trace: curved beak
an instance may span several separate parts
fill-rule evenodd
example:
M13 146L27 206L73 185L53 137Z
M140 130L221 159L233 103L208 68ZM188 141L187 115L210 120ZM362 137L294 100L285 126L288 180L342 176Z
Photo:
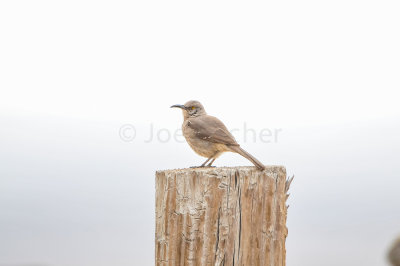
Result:
M183 105L175 104L177 105L173 105L169 108L180 108L185 110L187 108Z

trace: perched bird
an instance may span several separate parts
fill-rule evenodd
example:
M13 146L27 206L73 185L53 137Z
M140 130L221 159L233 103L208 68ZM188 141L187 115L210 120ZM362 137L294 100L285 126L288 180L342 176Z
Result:
M184 121L182 125L182 132L187 142L194 151L201 156L208 158L200 167L209 166L224 152L234 152L239 154L251 161L259 170L264 170L265 166L250 154L241 148L233 136L222 122L215 117L208 115L207 114L202 104L197 101L189 101L183 105L172 105L171 108L180 108L183 112Z

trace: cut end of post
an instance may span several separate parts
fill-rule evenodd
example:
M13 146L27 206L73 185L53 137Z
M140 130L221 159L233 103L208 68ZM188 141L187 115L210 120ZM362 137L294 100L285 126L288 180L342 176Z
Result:
M286 175L286 170L285 166L273 165L269 166L265 166L265 170L260 170L258 169L254 166L240 166L230 167L226 166L220 167L198 167L182 168L172 169L160 170L156 171L156 175L157 173L176 172L174 173L183 172L192 172L213 173L217 173L225 171L244 171L265 172L273 172L277 171L284 172Z

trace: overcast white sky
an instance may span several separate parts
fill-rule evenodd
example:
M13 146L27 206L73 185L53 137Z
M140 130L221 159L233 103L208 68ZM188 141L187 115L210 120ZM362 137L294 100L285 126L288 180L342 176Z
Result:
M396 1L343 1L184 1L0 1L0 135L0 265L32 263L54 266L153 265L154 172L158 169L184 167L200 163L203 159L194 154L185 143L142 142L149 137L150 124L157 128L178 129L182 121L180 111L168 109L170 105L196 99L202 102L209 113L218 117L230 128L243 129L243 124L252 129L282 129L278 143L241 142L243 131L235 134L244 147L265 163L286 165L289 174L295 174L289 210L288 266L385 265L384 254L391 240L399 233L400 209L399 187L400 121L399 95L400 83L400 3ZM124 143L117 133L123 124L133 124L137 130L137 140ZM226 154L216 161L216 165L243 165L249 162L233 154Z
M301 1L277 2L253 1L249 2L229 1L71 1L65 2L43 1L2 1L0 12L1 48L0 55L1 87L0 110L4 113L55 115L82 118L148 122L162 116L162 120L170 119L162 110L174 103L181 103L192 98L202 100L210 112L217 113L230 121L265 121L276 124L316 124L399 115L397 92L400 86L400 66L399 1Z

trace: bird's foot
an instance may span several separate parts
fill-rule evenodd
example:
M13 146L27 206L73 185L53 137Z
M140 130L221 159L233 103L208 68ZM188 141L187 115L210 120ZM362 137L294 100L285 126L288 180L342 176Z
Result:
M217 166L210 166L206 165L208 166L192 166L188 168L211 168L209 167L213 168Z

